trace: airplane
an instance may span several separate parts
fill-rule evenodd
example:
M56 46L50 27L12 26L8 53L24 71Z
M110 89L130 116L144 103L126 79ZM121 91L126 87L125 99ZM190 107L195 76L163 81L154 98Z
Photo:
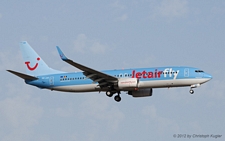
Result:
M154 88L188 87L190 87L190 93L193 94L194 92L193 88L197 88L208 81L212 79L211 75L197 68L182 66L155 67L151 68L143 68L123 69L113 70L99 71L83 65L73 61L65 56L61 50L57 45L56 47L60 56L62 60L71 65L81 70L83 72L64 72L50 68L44 61L33 49L28 43L27 41L20 42L20 47L22 54L26 70L26 74L22 73L12 70L6 70L9 72L23 79L24 79L25 83L43 89L48 89L53 91L74 92L105 92L108 97L112 97L115 93L116 94L114 97L115 101L120 102L122 97L120 97L121 91L125 91L129 95L136 97L143 97L152 96Z

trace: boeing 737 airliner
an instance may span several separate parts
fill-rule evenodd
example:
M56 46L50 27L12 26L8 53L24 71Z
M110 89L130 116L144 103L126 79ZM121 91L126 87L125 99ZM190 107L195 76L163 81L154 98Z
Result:
M188 86L190 87L190 93L193 94L194 93L193 88L199 87L202 84L212 79L212 76L197 68L189 67L175 67L171 66L167 67L140 68L117 70L99 71L80 64L68 59L60 49L58 46L57 49L62 60L75 67L83 71L81 72L73 72L69 73L56 70L49 67L44 61L31 47L26 41L22 41L24 42L20 42L20 49L21 49L24 62L24 65L26 69L26 74L10 70L6 70L24 79L26 84L32 85L42 89L46 89L59 91L70 92L92 92L96 91L101 92L101 91L106 92L106 96L112 97L115 93L116 95L114 98L117 102L121 101L121 96L120 98L121 91L126 91L130 95L134 97L139 97L152 96L152 89L155 88L183 87Z

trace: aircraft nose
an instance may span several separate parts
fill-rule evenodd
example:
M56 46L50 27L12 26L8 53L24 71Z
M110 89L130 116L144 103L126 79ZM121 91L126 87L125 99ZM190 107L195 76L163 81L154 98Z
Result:
M211 80L212 78L213 77L209 74L204 74L204 78L208 78L208 80Z

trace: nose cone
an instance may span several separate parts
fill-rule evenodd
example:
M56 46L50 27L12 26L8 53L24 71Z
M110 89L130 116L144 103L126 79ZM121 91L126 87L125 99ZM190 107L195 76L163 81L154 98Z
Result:
M212 79L212 76L209 74L205 73L204 75L205 76L203 77L208 79L208 81Z

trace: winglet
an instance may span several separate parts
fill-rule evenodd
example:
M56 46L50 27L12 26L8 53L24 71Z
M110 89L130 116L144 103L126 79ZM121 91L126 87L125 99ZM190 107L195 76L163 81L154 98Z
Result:
M65 61L69 59L66 57L58 46L56 46L57 49L60 56L63 61Z

